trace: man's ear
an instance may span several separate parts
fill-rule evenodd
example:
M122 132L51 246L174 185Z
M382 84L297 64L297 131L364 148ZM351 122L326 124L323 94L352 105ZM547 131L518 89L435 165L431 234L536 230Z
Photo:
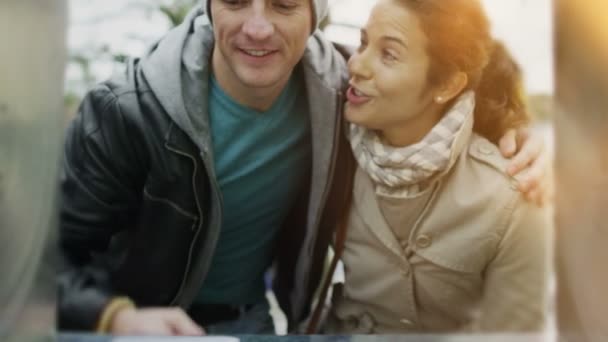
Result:
M460 94L467 85L468 83L468 75L465 73L460 71L455 73L450 77L446 80L443 83L435 92L434 101L439 104L444 104L450 101Z

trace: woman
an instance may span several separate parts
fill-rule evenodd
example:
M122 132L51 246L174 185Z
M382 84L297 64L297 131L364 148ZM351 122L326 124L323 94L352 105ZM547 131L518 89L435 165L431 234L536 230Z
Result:
M346 235L343 251L338 233L338 250L345 267L345 284L334 289L332 306L325 329L328 333L382 333L472 331L535 331L543 328L547 299L549 219L546 211L526 202L517 190L516 181L503 172L507 164L495 144L506 131L528 121L522 98L519 70L503 47L492 39L487 18L477 0L379 0L362 32L361 46L348 62L351 78L345 115L349 125L349 139L356 162L351 205L345 227Z

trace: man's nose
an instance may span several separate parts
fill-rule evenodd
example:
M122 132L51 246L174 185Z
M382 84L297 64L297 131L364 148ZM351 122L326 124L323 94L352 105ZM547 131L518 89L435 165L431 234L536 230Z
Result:
M264 40L270 37L274 32L274 25L270 20L266 11L266 6L263 1L257 3L253 5L251 16L247 18L243 26L243 32L253 39L256 40Z

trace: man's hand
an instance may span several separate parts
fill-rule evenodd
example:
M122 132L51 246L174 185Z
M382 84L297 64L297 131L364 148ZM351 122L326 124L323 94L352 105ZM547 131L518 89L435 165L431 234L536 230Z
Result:
M504 157L509 158L513 157L506 171L510 176L516 176L519 185L519 189L524 195L527 200L541 206L547 203L553 196L553 189L551 173L549 152L546 150L543 138L540 134L532 133L526 128L521 128L517 130L511 129L500 139L500 150Z
M199 336L205 334L204 330L190 319L190 317L180 308L167 308L145 309L126 308L117 312L114 317L110 326L110 333L114 335L150 335L173 336L183 335L190 336Z

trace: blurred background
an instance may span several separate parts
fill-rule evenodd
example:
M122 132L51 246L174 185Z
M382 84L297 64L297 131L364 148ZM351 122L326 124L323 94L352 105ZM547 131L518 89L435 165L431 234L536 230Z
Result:
M89 88L123 69L127 58L140 56L149 45L182 20L196 0L0 0L0 219L0 340L18 340L25 333L49 336L53 334L54 256L54 187L63 129L76 111L81 98ZM608 200L608 152L606 136L608 125L608 26L605 22L608 4L605 0L482 0L492 20L495 35L507 45L524 71L529 104L535 119L534 127L543 132L550 150L555 146L557 249L557 324L564 341L608 340L608 272L604 263L608 258L608 217L604 208ZM331 12L323 27L330 39L343 44L357 46L360 28L376 0L330 0ZM286 329L280 313L274 310L279 333Z
M123 69L125 58L142 55L147 46L163 35L169 28L180 23L189 9L196 4L198 0L70 0L69 59L66 77L66 102L69 115L74 112L81 97L89 87ZM492 21L495 36L508 46L523 69L531 106L536 118L545 121L550 119L552 111L551 107L554 90L553 67L553 13L551 0L482 0ZM345 45L358 46L360 28L365 22L376 0L330 0L330 15L322 26L328 38Z

